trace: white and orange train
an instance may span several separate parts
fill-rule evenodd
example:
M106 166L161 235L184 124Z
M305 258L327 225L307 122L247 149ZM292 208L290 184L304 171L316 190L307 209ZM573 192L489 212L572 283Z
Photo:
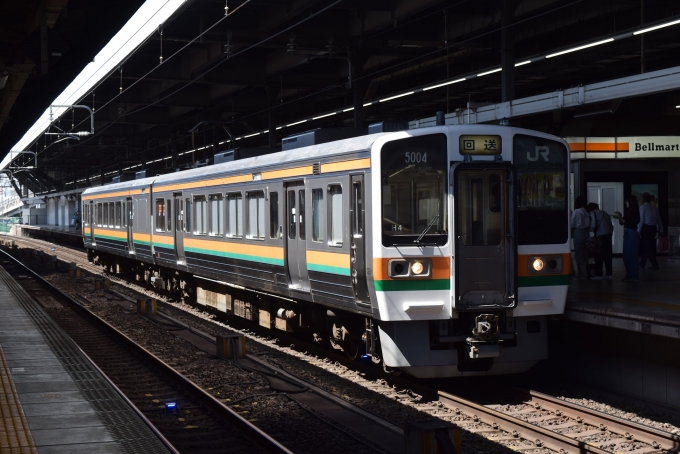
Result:
M433 127L353 137L154 177L90 188L83 193L83 236L91 261L132 274L179 297L251 320L269 328L308 332L353 356L369 357L389 370L400 369L418 377L444 377L523 372L547 355L547 316L564 312L570 269L568 190L569 151L563 139L532 131L490 124ZM283 140L289 148L296 140Z

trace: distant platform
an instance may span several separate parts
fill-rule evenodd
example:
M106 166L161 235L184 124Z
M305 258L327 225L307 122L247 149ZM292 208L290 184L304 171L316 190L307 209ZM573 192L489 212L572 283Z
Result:
M658 335L667 337L680 338L680 259L672 259L658 256L660 270L654 271L645 268L639 270L639 282L622 282L625 272L622 258L613 258L613 280L580 280L573 277L570 283L567 305L563 318L569 320Z
M43 310L4 269L0 266L0 414L5 424L0 433L0 452L5 453L73 454L88 453L168 453L167 449L134 411Z

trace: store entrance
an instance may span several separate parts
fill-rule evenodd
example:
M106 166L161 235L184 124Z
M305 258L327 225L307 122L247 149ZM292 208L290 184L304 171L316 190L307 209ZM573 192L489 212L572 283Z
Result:
M625 211L624 200L624 182L587 182L587 199L588 203L594 202L598 204L600 209L612 216L616 210L622 213ZM612 252L620 255L623 251L623 227L612 217L613 223L614 229L612 238L613 242Z

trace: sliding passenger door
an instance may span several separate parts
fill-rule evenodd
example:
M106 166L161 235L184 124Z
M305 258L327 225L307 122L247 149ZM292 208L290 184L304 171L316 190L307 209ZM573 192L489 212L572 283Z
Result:
M307 232L305 218L306 191L303 181L286 184L286 195L285 199L286 211L285 233L286 239L286 263L289 279L289 286L296 290L308 292L310 288L309 280L306 261L306 238Z
M126 200L125 209L125 213L123 214L126 218L125 224L127 227L127 233L128 251L131 255L135 253L134 247L133 232L133 225L134 209L133 200L130 196Z
M350 211L350 220L351 224L350 239L350 262L352 283L358 308L370 309L370 299L366 279L365 237L364 233L365 229L364 221L365 217L364 180L364 175L352 175L350 183L351 188Z
M174 224L174 241L177 260L178 264L186 265L186 259L183 244L184 218L184 208L183 204L182 193L180 192L173 195L174 201L174 212L176 218Z

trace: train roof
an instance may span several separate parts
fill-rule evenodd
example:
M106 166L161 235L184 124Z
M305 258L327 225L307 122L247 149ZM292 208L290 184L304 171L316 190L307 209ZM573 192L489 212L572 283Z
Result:
M89 188L81 194L85 196L90 194L105 193L113 191L120 191L144 188L148 188L154 181L157 176L117 183L110 184Z
M249 173L257 169L264 169L275 166L280 167L285 164L314 159L321 159L346 154L365 151L369 151L374 142L379 138L390 133L377 133L315 145L249 158L183 171L180 176L178 173L162 175L156 178L154 184L159 184L203 177L217 174L234 173Z

